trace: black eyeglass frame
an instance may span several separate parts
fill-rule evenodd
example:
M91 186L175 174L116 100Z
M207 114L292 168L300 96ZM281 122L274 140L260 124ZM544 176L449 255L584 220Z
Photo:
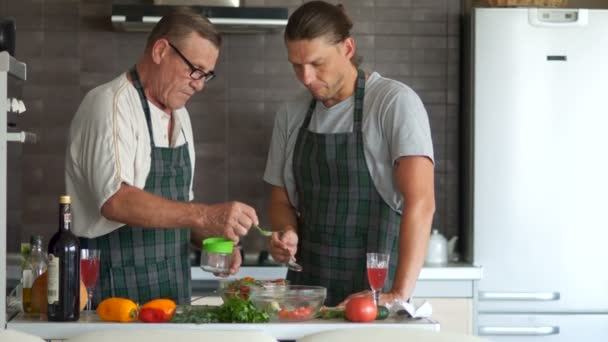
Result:
M199 80L204 79L204 82L207 83L216 77L214 71L205 72L197 68L180 52L178 48L174 46L171 42L167 42L172 48L184 62L188 65L191 70L190 77L195 80Z

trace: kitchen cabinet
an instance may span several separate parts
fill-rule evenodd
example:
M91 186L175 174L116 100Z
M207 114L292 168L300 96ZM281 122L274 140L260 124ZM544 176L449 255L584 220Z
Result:
M425 300L432 304L433 311L432 318L440 323L441 331L448 332L453 332L465 334L473 334L473 298L417 298L417 300Z
M424 267L421 273L413 295L415 301L427 301L432 305L433 311L432 318L440 323L441 331L454 332L472 335L475 331L476 295L477 282L482 278L483 273L481 267L468 264L449 264L442 267Z

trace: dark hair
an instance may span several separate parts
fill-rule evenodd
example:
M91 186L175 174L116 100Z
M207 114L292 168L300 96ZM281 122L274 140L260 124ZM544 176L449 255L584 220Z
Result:
M186 7L177 7L175 10L164 16L154 27L148 38L146 46L146 50L151 49L154 44L158 39L165 38L174 44L179 45L183 39L193 32L195 32L201 37L211 42L215 47L219 49L222 41L221 36L214 26L206 17L190 8Z
M340 43L351 36L350 31L354 25L345 12L344 6L340 4L336 5L331 4L324 1L312 1L304 4L294 11L288 21L284 34L285 41L310 40L321 37L326 38L329 43L334 44ZM356 53L350 60L356 66L360 65L361 59Z

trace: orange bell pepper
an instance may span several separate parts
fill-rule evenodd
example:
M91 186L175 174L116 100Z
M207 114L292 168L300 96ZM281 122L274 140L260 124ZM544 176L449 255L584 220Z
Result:
M98 315L105 321L122 322L131 322L136 320L138 315L138 307L136 303L129 299L124 298L112 297L104 300L98 305L97 310Z
M146 309L148 308L161 310L165 315L164 321L171 319L175 312L176 308L176 304L173 300L169 299L156 299L148 302L143 305L140 309Z

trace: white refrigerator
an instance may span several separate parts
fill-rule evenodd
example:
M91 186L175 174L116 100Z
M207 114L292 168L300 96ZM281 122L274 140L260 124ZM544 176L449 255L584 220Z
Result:
M472 66L472 171L470 177L472 188L472 218L474 262L484 267L484 276L478 287L477 333L493 341L545 342L566 341L608 341L608 10L513 8L476 8L473 13Z

